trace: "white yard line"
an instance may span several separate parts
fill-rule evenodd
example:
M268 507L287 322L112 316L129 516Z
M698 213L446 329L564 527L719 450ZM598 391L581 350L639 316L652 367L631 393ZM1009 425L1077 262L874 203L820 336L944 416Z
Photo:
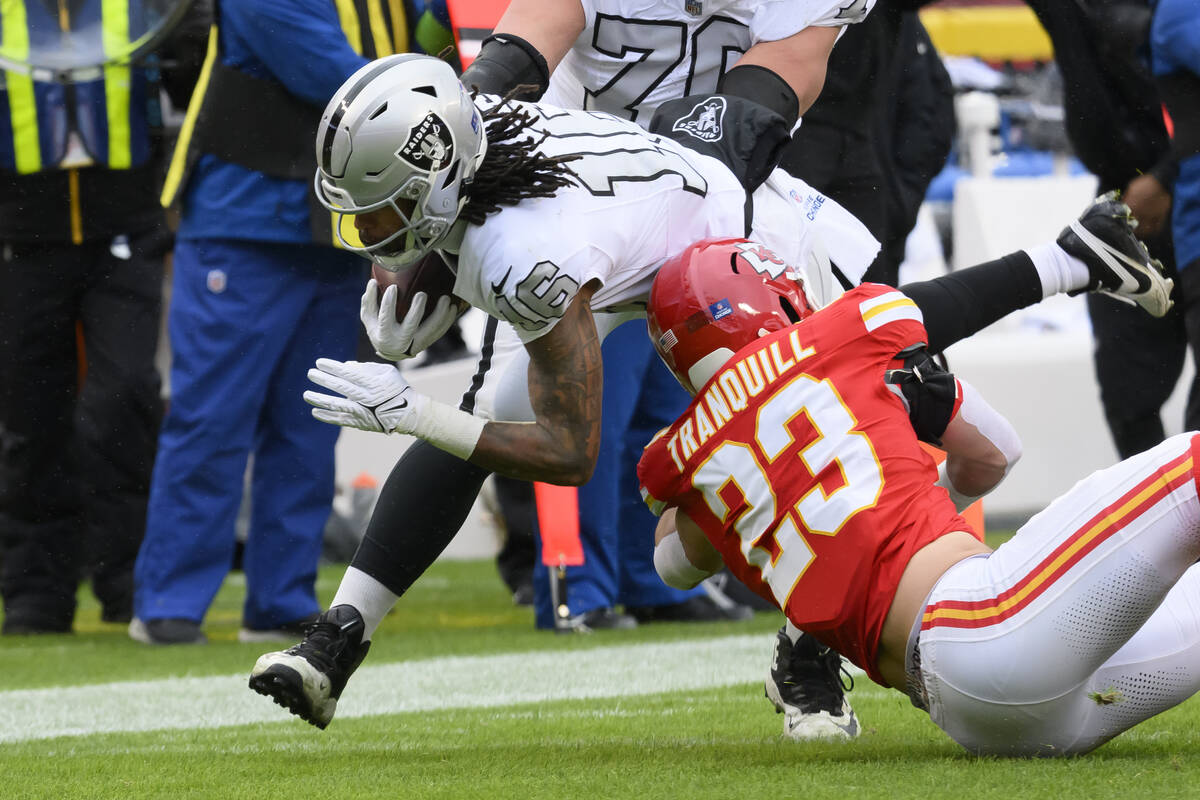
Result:
M572 651L538 651L486 656L455 657L362 666L351 680L337 710L337 719L453 708L477 708L552 701L640 695L711 688L762 680L767 670L772 637L764 635L743 635L710 639L605 647ZM0 743L102 733L219 727L293 719L282 708L247 688L247 674L182 678L0 692Z

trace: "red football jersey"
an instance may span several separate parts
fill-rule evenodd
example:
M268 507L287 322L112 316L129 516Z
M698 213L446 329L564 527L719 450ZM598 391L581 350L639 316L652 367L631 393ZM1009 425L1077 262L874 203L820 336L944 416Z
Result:
M879 635L903 571L913 553L946 532L970 528L957 513L945 490L934 486L938 468L918 443L902 400L885 385L884 373L898 352L927 339L919 309L911 300L891 287L866 283L795 326L763 337L739 352L700 391L685 414L648 445L637 469L646 501L656 513L677 505L703 529L733 574L761 596L782 608L790 620L883 682L875 666Z

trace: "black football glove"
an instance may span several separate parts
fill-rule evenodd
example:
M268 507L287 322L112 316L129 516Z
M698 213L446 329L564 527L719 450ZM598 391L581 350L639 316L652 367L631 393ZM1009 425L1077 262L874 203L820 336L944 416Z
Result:
M902 368L889 369L885 373L885 382L899 386L908 404L910 422L919 440L941 447L941 437L953 416L957 395L956 382L953 375L935 361L923 344L901 351L896 358L904 363Z

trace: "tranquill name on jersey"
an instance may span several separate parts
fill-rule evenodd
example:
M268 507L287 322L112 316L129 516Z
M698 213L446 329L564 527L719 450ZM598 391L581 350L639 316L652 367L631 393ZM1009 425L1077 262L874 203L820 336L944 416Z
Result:
M797 364L817 353L813 347L802 347L798 331L793 329L789 334L790 353L785 356L781 339L723 369L709 384L709 388L703 394L702 401L697 401L690 419L684 421L666 445L678 470L682 473L685 469L684 460L691 457L699 448L731 419L733 412L744 410L748 404L748 398L757 396L776 382Z

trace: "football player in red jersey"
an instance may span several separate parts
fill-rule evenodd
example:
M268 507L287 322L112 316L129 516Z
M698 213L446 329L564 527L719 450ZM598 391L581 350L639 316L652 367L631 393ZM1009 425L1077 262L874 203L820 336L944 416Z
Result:
M1084 753L1200 690L1200 513L1197 480L1200 437L1188 433L1083 480L993 551L974 537L956 509L996 484L1020 452L1011 429L968 385L939 370L923 354L927 336L918 305L894 288L864 283L816 313L790 268L758 245L738 240L701 242L663 265L650 292L649 330L660 355L694 399L688 411L650 443L638 468L644 496L661 518L655 560L661 576L671 585L690 586L725 565L753 590L782 609L792 623L856 663L876 682L903 691L958 743L981 755L1062 755ZM939 439L949 455L942 476L917 441Z

